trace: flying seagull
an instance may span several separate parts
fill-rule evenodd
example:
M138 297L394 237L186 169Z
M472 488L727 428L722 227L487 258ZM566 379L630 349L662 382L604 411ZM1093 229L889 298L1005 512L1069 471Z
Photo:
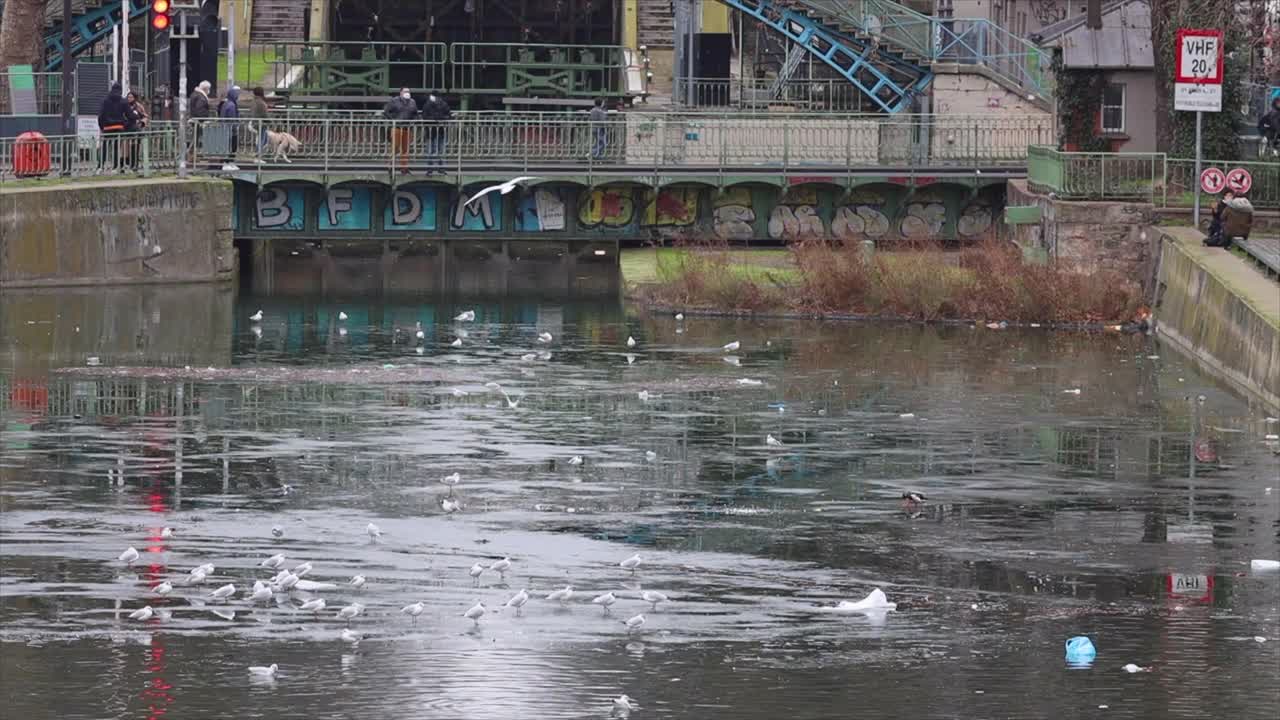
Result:
M511 179L504 183L487 187L481 190L469 198L465 204L466 207L470 207L474 203L481 197L489 193L496 191L503 195L508 194L518 186L529 181L541 179L536 176L520 176Z

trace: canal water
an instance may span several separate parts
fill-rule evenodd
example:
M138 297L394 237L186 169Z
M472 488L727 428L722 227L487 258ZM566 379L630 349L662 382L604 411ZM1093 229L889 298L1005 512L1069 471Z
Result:
M607 300L249 298L210 288L151 288L0 295L0 688L7 718L236 717L605 718L622 692L636 699L635 718L1273 718L1280 714L1280 575L1253 572L1251 559L1280 559L1280 464L1264 410L1225 389L1172 349L1148 337L899 325L730 320L649 315ZM274 553L315 566L305 580L335 585L248 604L246 589L273 574L259 564ZM826 610L881 588L897 611L847 615ZM1065 663L1064 641L1087 635L1098 651L1091 666ZM349 624L359 643L344 642L336 610L356 601L366 609ZM508 557L512 568L471 579L468 568ZM501 605L522 588L533 597L519 615ZM203 585L182 582L202 562L216 566ZM543 598L567 584L577 593L566 605ZM609 590L618 598L608 614L589 600ZM248 667L276 663L275 679L251 677ZM462 615L479 600L490 610L477 624ZM238 593L224 603L209 594L228 582ZM127 616L147 604L159 613L144 623ZM130 545L142 555L130 568L116 559ZM640 595L652 589L670 597L654 609ZM633 574L618 565L637 552L644 561ZM299 606L319 596L328 607L316 615ZM634 632L621 622L641 612L647 621ZM921 506L903 504L909 491L927 496ZM416 622L400 608L424 603Z

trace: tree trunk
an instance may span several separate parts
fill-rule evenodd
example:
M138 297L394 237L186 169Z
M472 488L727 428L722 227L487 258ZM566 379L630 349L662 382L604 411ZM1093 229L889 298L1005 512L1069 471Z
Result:
M47 0L6 0L0 20L0 111L7 111L9 103L7 72L8 66L29 64L39 69L42 47L44 18Z
M1155 80L1155 103L1156 151L1166 152L1172 147L1174 132L1174 121L1172 109L1172 85L1167 80L1163 69L1173 62L1174 49L1168 46L1168 38L1172 37L1169 27L1178 0L1150 0L1151 34Z

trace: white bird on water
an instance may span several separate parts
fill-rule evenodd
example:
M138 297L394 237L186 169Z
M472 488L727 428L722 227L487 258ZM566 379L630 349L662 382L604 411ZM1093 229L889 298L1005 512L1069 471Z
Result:
M468 619L472 619L474 623L478 626L479 620L487 611L482 602L477 602L477 604L473 606L464 613L463 616Z
M479 584L479 579L485 569L483 565L479 563L475 563L469 570L469 575L473 580L473 584Z
M287 574L280 580L276 583L275 592L286 592L290 590L300 582L299 576L286 571Z
M251 675L267 678L274 678L278 669L278 665L274 663L268 666L252 666L248 668Z
M538 337L538 341L542 343L548 343L552 342L553 338L552 334L546 331L539 333Z
M153 588L154 593L162 596L170 594L173 589L173 585L167 581L161 583Z
M461 313L454 318L455 321L460 322L471 322L476 320L476 314L474 310L469 310Z
M363 588L366 583L366 578L362 575L356 575L351 578L348 584L358 590Z
M576 455L569 459L568 464L571 466L579 466L583 465L583 457Z
M338 619L343 620L349 624L351 620L361 614L365 607L359 603L353 603L340 609L337 613Z
M636 347L636 342L633 336L628 336L626 343L627 347L632 348Z
M521 356L521 360L525 362L531 362L537 359L537 355L534 353L527 353Z
M546 596L546 600L551 601L557 601L563 605L568 603L572 599L574 592L571 585L567 585L563 588L555 591Z
M323 598L316 598L302 604L299 609L305 612L311 612L317 614L324 610L327 603Z
M421 339L425 338L425 333L421 326L421 322L419 321L414 324L416 329L415 336L417 339Z
M351 644L356 644L360 642L362 636L360 636L348 628L344 628L340 635L340 639Z
M521 609L529 601L529 595L525 589L522 589L514 595L506 602L505 606L508 607L514 608L518 617L521 613Z
M425 609L425 604L420 601L404 607L400 611L401 613L410 615L413 619L413 623L416 624L418 617L422 614Z
M492 192L498 192L502 195L510 194L515 188L527 182L540 179L538 176L518 176L500 184L490 186L482 189L469 197L464 206L468 208L481 197Z
M658 461L658 456L656 452L650 450L645 452L645 460L651 463Z
M461 480L461 476L459 472L455 472L442 478L441 482L451 488L459 484Z
M172 538L174 534L174 530L170 527L163 527L160 534L161 539L168 539Z
M200 568L195 568L188 576L185 582L188 585L194 585L203 584L207 577L207 574Z
M1150 668L1142 667L1132 663L1130 663L1123 666L1121 669L1128 673L1133 673L1144 672L1149 671Z
M276 554L260 562L260 566L271 569L278 569L286 562L286 556L283 554Z
M643 600L650 603L652 607L652 610L656 612L659 603L668 601L668 596L658 591L649 590L643 592L642 597Z
M642 390L637 393L638 399L643 402L647 402L651 397L650 393L646 390Z
M218 588L211 592L211 597L216 600L222 600L224 601L230 598L235 594L236 590L235 586L232 584L227 584Z
M338 320L343 321L347 320L348 316L344 311L340 311L338 315Z
M490 565L488 569L492 571L500 573L500 580L505 580L505 572L511 568L512 564L508 557L504 557L503 559L496 561Z
M770 446L777 447L783 446L783 443L770 434L766 438L766 445Z
M733 341L722 346L722 350L726 352L730 352L737 351L740 347L740 341Z
M154 614L154 609L149 605L134 611L129 616L130 619L140 621L146 621L152 618Z
M676 313L675 318L676 321L683 321L684 319L684 314L682 313Z
M461 347L463 344L462 338L459 337L452 341L450 345L455 348Z
M190 570L189 573L193 575L199 573L207 575L213 574L216 568L214 564L210 563L204 563Z
M627 695L623 694L616 698L612 702L611 716L617 716L628 717L631 712L639 709L639 704Z
M249 319L254 322L260 322L264 317L263 310L259 309L252 315L251 315Z
M441 500L441 509L447 514L452 514L461 510L462 506L460 501L450 497L446 497Z
M616 597L612 591L594 597L591 602L601 606L606 614L610 611L610 607L616 602Z
M382 532L378 525L371 522L366 525L366 531L371 540L376 540L382 536Z
M835 606L820 608L823 612L832 612L842 614L870 614L885 613L896 610L896 603L889 602L884 592L876 587L862 600L856 602L842 601Z
M313 565L309 560L294 567L291 572L300 579L304 577L313 570Z
M269 602L273 596L273 592L269 586L263 585L256 587L247 600L252 604Z
M628 633L638 630L646 623L644 614L638 614L622 622L626 626Z
M639 554L634 554L634 555L622 561L619 565L620 567L633 573L634 574L643 561Z
M129 547L118 556L118 560L128 566L131 566L139 559L140 555L138 551L133 547Z

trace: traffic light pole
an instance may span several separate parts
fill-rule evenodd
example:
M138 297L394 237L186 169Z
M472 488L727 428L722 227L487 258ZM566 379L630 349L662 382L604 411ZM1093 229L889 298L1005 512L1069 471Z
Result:
M72 0L63 0L63 20L61 28L62 55L61 62L61 107L63 134L68 136L77 134L77 121L73 112L74 98L74 83L73 76L75 59L71 51L71 24L66 20L72 17Z
M180 30L179 51L178 126L178 178L188 178L187 142L188 116L187 69L187 13L180 13L179 20Z

